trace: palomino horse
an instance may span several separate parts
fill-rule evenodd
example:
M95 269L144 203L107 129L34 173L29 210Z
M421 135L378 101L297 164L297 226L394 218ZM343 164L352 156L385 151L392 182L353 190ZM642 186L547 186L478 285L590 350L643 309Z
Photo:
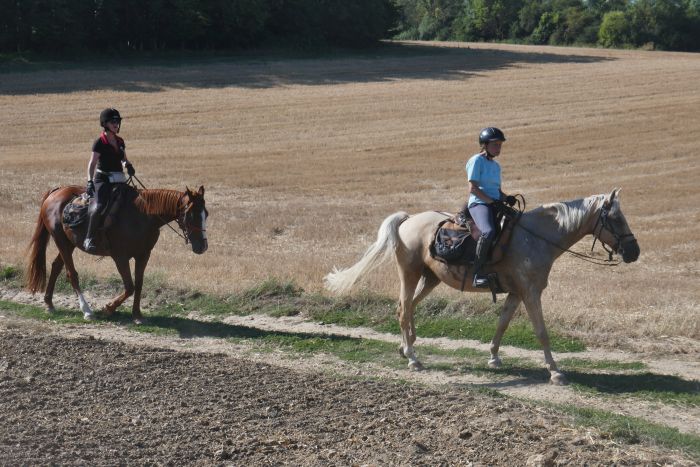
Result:
M551 376L550 381L556 384L566 384L566 378L558 369L550 350L550 345L542 314L541 296L548 283L548 277L553 263L562 253L587 235L592 234L621 256L626 263L637 261L640 251L639 246L626 221L619 204L618 188L609 195L597 195L572 201L549 204L524 213L513 230L507 254L501 261L485 267L484 273L497 273L500 284L508 294L502 309L496 331L491 343L490 367L498 367L501 363L498 353L502 337L520 302L524 303L536 335L544 349L545 362ZM465 266L448 265L432 258L430 250L438 223L446 218L445 214L437 212L425 212L412 216L401 211L386 217L379 230L377 241L369 247L360 261L348 269L336 270L326 276L326 288L339 293L348 291L358 279L394 255L401 284L399 303L397 312L402 334L401 354L409 360L409 369L422 369L414 349L415 338L414 309L441 281L456 289L462 288ZM471 288L472 278L469 270L466 290L471 292L489 290Z
M137 323L142 323L140 304L144 272L152 250L159 238L160 227L176 219L184 234L185 240L191 243L193 252L200 255L207 250L206 221L208 213L205 207L204 186L193 192L188 188L183 192L161 189L142 190L138 191L129 187L118 213L119 221L106 232L109 251L99 244L95 256L112 256L124 284L124 291L105 306L106 315L110 315L133 293L132 319ZM72 287L79 299L79 305L85 319L94 319L93 312L82 293L72 255L76 246L82 250L82 231L73 231L62 223L63 208L75 197L83 193L84 187L68 186L49 191L44 195L35 230L30 244L27 272L27 288L33 293L45 290L44 301L49 313L54 311L52 297L57 278L64 266ZM46 250L50 234L58 249L58 254L53 261L47 285L46 276ZM133 282L129 262L132 257L135 261Z

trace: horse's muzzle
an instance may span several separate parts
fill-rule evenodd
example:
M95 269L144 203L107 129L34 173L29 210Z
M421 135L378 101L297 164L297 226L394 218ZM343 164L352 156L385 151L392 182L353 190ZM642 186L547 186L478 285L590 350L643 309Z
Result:
M195 244L195 242L192 242L192 251L197 254L202 254L207 251L208 248L208 244L207 239L203 239L202 241Z
M618 251L621 255L625 263L635 262L638 258L640 254L640 248L636 239L632 239L622 243Z

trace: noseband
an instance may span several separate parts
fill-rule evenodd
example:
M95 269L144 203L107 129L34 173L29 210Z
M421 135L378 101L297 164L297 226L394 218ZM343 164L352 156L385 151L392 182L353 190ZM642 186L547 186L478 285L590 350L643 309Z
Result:
M618 251L624 239L631 237L633 241L635 236L631 233L619 234L610 222L608 217L610 209L611 208L604 205L601 210L593 230L594 241L590 251L592 252L595 245L596 241L600 239L600 242L604 250L609 254L609 261L612 261L613 254ZM615 240L615 244L610 248L600 238L603 228L610 232ZM598 229L598 224L601 227Z

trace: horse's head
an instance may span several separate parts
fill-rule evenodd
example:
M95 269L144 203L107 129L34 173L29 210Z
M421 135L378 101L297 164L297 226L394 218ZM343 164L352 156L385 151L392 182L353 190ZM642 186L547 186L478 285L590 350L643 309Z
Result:
M620 208L619 195L620 189L616 188L610 194L606 196L600 208L598 220L594 229L593 235L598 238L613 251L621 255L625 263L635 262L638 259L640 252L639 246Z
M204 193L204 187L201 185L197 191L193 191L186 187L186 190L181 199L180 212L178 219L178 223L183 231L186 241L191 243L193 252L197 254L202 254L207 250L208 246L206 230L206 221L208 216L208 212L205 206Z

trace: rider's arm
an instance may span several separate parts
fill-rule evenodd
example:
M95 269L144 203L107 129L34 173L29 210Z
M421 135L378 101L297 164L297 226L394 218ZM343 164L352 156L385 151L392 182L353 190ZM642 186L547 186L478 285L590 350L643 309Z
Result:
M479 188L478 182L471 180L468 181L469 187L469 192L473 194L479 198L485 201L489 204L493 202L494 200Z
M93 178L96 166L99 159L100 155L99 153L93 151L90 159L88 165L87 176L88 174L88 180L93 180Z
M123 158L121 162L122 162L122 166L125 167L130 164L131 164L129 160L127 158L125 150L123 152Z

